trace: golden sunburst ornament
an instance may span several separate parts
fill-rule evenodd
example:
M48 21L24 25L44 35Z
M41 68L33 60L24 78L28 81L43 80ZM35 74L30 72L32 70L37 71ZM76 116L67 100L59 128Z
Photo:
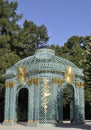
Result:
M72 83L74 79L74 72L72 67L71 66L67 66L65 72L65 78L67 83Z

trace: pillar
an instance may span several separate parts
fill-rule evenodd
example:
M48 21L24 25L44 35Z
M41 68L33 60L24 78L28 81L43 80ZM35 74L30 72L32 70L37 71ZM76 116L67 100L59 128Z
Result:
M79 119L80 123L84 123L85 121L85 110L84 105L85 107L84 102L84 88L80 88L79 99L80 104L79 105Z
M60 97L59 102L59 123L62 123L63 121L63 89L61 88L60 92L60 96L59 99ZM61 85L60 87L62 87Z
M4 122L2 123L7 124L10 118L9 108L10 106L10 88L8 86L5 91L5 104L4 117Z
M29 88L28 99L28 121L27 125L33 125L34 121L33 122L34 112L34 85L28 87L31 87Z

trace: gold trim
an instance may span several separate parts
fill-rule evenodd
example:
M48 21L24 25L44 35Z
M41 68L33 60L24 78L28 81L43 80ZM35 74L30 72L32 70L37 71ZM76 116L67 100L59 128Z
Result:
M40 122L38 121L28 120L28 124L38 124Z
M3 121L7 123L8 121L9 120L5 120Z
M4 122L9 123L14 122L14 120L4 120Z

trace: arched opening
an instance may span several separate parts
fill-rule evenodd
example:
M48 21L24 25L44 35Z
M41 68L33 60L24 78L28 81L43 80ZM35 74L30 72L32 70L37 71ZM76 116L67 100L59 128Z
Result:
M22 88L19 92L18 97L17 101L18 99L17 110L17 121L20 122L27 122L28 120L28 89L24 88Z
M65 124L65 122L68 123L73 123L74 121L75 116L74 109L74 91L73 87L69 84L64 88L63 93L63 120Z

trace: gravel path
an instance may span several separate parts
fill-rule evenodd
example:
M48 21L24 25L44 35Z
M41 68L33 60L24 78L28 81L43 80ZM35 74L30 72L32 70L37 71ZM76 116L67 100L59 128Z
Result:
M82 125L83 124L79 125L74 125L66 124L59 127L31 127L18 124L16 125L9 126L0 124L0 130L49 130L47 129L54 130L91 130L91 121L86 121L86 124Z

